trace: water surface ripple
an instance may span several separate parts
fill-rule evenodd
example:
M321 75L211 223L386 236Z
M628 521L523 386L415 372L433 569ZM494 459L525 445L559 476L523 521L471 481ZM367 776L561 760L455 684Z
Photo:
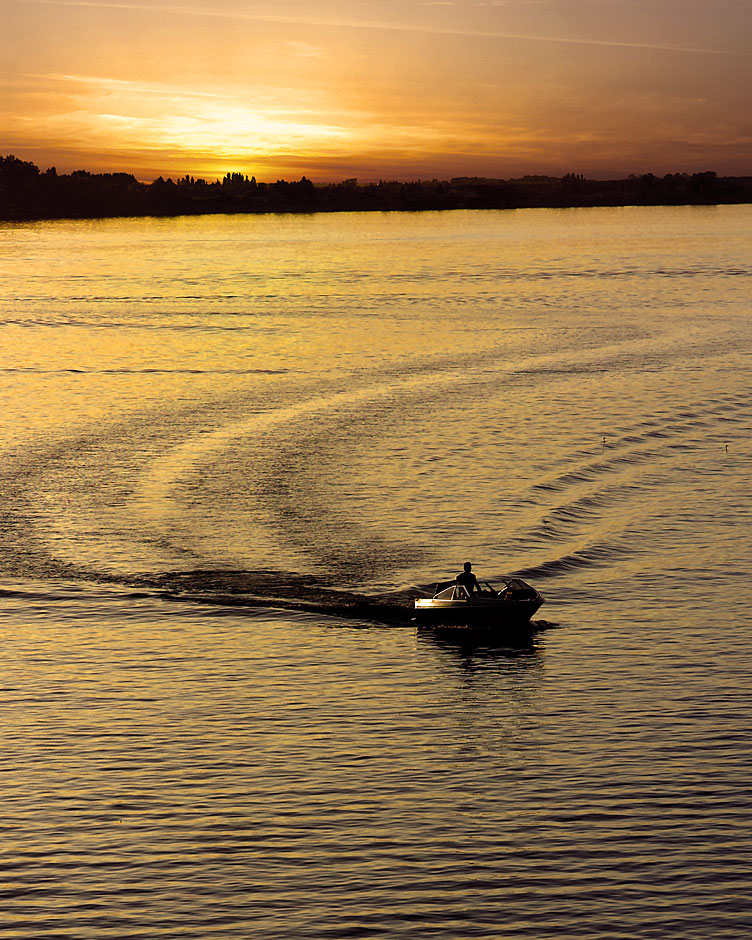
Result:
M752 918L750 808L750 480L752 459L749 206L59 222L0 226L0 394L3 462L0 468L0 717L2 732L0 931L11 940L102 938L449 938L746 940ZM506 639L421 631L407 618L317 613L322 598L394 604L458 569L467 557L488 578L518 572L542 589L549 628Z

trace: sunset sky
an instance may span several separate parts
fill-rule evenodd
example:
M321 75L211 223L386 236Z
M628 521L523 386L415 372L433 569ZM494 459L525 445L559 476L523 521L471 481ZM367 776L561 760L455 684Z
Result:
M445 178L458 175L511 176L534 173L622 176L628 173L713 170L726 174L752 174L752 2L745 0L409 0L200 0L186 4L153 0L0 0L0 152L59 169L126 170L147 181L158 175L215 177L238 170L263 180L308 176L314 180Z

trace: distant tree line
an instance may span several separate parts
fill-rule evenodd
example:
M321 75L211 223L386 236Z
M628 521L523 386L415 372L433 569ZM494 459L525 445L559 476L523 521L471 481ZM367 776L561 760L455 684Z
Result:
M752 202L752 177L720 177L713 171L690 174L676 173L658 177L650 173L619 180L590 180L579 174L569 173L562 177L532 176L506 180L462 176L445 181L387 182L360 184L354 178L335 184L315 185L304 176L298 181L259 182L241 173L228 173L223 179L213 181L187 176L177 180L159 178L146 184L127 173L92 173L82 170L59 175L53 167L42 173L35 164L10 156L0 157L0 220L28 220L66 218L98 218L120 216L168 216L219 213L267 213L357 211L410 211L423 210L646 205L723 204Z

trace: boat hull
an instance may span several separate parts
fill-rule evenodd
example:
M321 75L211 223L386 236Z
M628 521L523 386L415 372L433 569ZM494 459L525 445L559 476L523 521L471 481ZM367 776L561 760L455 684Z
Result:
M494 599L470 600L459 600L419 599L415 601L415 613L418 623L434 626L446 625L501 630L521 627L529 624L530 620L545 601L539 596L535 598L520 600L498 600Z

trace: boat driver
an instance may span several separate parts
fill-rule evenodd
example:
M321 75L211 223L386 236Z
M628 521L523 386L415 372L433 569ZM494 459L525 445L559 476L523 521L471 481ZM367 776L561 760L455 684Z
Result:
M465 562L463 572L458 575L455 580L457 584L465 587L469 594L478 593L483 593L476 576L472 571L472 566L470 562Z

